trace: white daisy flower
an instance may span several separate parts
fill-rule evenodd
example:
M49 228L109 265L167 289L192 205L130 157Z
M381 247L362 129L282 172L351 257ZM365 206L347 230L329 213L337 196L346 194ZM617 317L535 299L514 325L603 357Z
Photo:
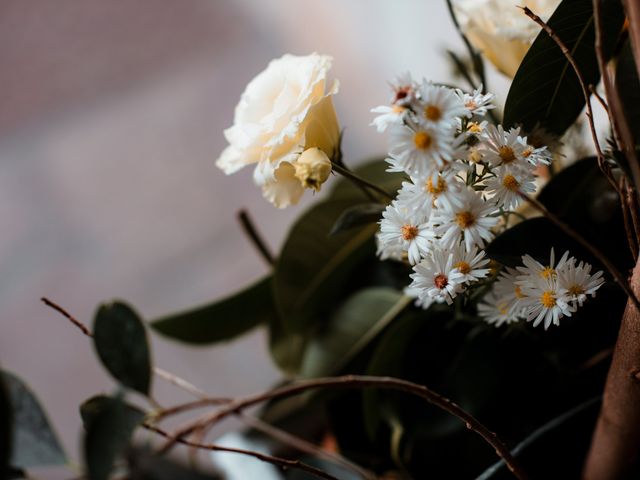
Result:
M490 269L484 268L489 264L489 259L485 257L485 251L481 250L479 251L477 247L473 247L471 250L467 250L463 244L459 244L452 249L453 257L453 267L457 269L462 275L462 282L468 284L479 280L485 277L490 273Z
M504 299L500 297L493 291L491 291L484 297L483 301L478 304L478 314L489 324L499 327L504 324L508 324L516 322L520 320L517 316L513 315L509 308L509 304Z
M444 172L424 178L413 177L411 182L403 182L402 187L398 194L398 201L412 208L431 213L432 207L436 204L450 207L454 204L458 204L459 200L457 198L459 193L465 186L463 182L457 177L455 170L448 170Z
M418 264L413 267L414 273L410 275L413 281L409 286L414 292L418 292L418 298L423 305L428 305L432 302L451 304L456 295L463 290L462 280L463 276L457 269L453 267L453 254L447 250L436 248Z
M506 210L510 210L516 208L523 200L520 193L528 194L535 193L536 189L535 178L531 169L510 169L495 168L496 176L485 181L486 188L484 193L489 194L489 198L500 207Z
M454 125L458 116L467 116L468 112L461 98L457 96L453 90L447 87L436 85L424 80L418 89L418 101L416 105L416 112L421 122L429 124L441 124Z
M490 229L498 223L498 218L489 216L496 211L495 205L484 201L480 195L474 191L467 188L461 191L459 195L460 203L449 208L439 208L433 212L432 221L436 224L435 233L440 236L444 246L451 246L457 244L462 237L467 250L471 250L474 245L484 246L485 242L493 239L493 234Z
M523 317L523 310L521 301L526 297L522 290L522 287L517 283L519 272L515 268L507 267L502 271L501 271L493 287L493 290L498 298L499 297L507 305L509 314L515 318Z
M533 321L533 326L535 327L542 323L546 331L551 324L559 326L559 320L565 316L570 316L576 310L570 303L571 299L566 289L559 286L555 276L543 277L539 276L533 278L521 289L526 296L521 301L527 321Z
M418 263L422 257L428 254L430 247L430 241L434 236L433 230L428 223L428 220L421 212L413 211L403 208L398 208L397 204L394 202L388 206L383 213L383 218L380 222L380 233L379 237L381 249L385 251L389 248L393 251L399 246L408 253L408 259L411 265Z
M490 125L484 130L482 141L480 147L487 162L493 166L516 167L522 166L524 162L522 155L524 148L521 137L519 137L520 128L513 128L506 133L501 124L497 126Z
M375 236L376 248L376 254L380 259L382 261L388 260L403 261L406 257L406 253L403 248L402 244L385 244L380 238L381 233L382 232L378 231Z
M392 165L394 171L404 171L412 176L426 178L446 167L447 162L451 160L454 150L452 129L448 127L429 125L416 126L414 130L405 125L390 125L390 158L386 160Z
M586 300L588 295L595 297L596 292L604 283L603 272L599 271L592 275L591 274L592 265L582 262L576 265L575 261L572 257L573 261L567 262L563 268L557 271L557 279L560 287L567 290L570 299L574 307L577 305L581 307Z
M383 105L374 108L370 110L372 113L376 113L380 114L375 117L370 125L375 126L378 132L381 133L385 131L390 125L402 125L405 117L408 111L407 107L400 105L385 106Z
M475 89L471 94L466 93L459 89L456 90L456 94L468 112L466 116L470 117L474 115L479 116L484 116L490 110L495 108L495 105L492 105L492 101L495 99L495 95L491 93L483 93L483 85L481 84L478 89Z
M529 163L534 166L545 165L550 165L552 158L552 154L549 150L547 146L543 146L538 148L535 148L527 143L526 136L524 139L520 139L523 146L521 154L524 159Z
M566 266L568 262L576 261L573 257L569 258L569 252L567 251L564 253L557 265L555 263L555 253L554 248L551 248L549 264L545 266L529 255L522 256L522 260L524 267L520 266L515 268L521 273L518 277L518 284L522 286L528 285L531 280L539 277L544 279L555 278L558 270L560 270Z
M417 89L417 85L409 72L405 72L405 73L396 77L394 81L390 83L393 93L390 104L394 105L409 106L415 99Z
M421 289L409 286L406 286L403 291L404 295L415 299L414 304L415 306L426 310L435 302L431 297L426 296L420 297Z

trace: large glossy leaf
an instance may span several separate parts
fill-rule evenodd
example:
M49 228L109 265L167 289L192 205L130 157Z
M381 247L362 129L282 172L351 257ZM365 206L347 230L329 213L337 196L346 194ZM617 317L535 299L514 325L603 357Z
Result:
M514 78L505 104L504 121L505 126L522 125L526 131L530 131L538 123L548 131L561 136L574 122L585 106L585 101L578 78L565 56L552 38L546 32L541 31L523 60ZM594 46L595 40L592 0L563 0L547 23L569 49L583 75L586 85L597 85L600 75ZM619 2L612 0L603 2L604 49L609 52L617 40L624 18Z
M130 480L222 480L222 476L203 473L175 462L165 457L160 456L151 451L139 449L136 449L129 452L127 458L129 469L129 476Z
M374 253L372 238L378 227L374 226L355 232L345 232L340 235L329 237L329 233L336 220L349 205L349 201L330 201L317 204L300 218L292 228L279 257L275 270L273 282L276 303L282 317L285 333L300 334L314 324L313 319L323 315L342 298L349 293L348 288L349 275L362 259Z
M143 322L133 309L124 303L114 302L115 303L100 305L95 317L93 335L95 348L104 366L121 384L145 394L149 393L151 381L151 366L150 351L146 332Z
M5 386L11 408L12 432L10 464L14 467L26 468L38 466L63 465L67 461L66 456L58 439L49 422L45 413L32 391L16 376L6 371L0 371L0 376Z
M370 288L358 292L348 299L344 303L336 312L322 331L314 335L310 340L305 351L301 372L302 376L309 377L315 377L326 376L337 373L364 348L407 307L411 300L400 292L389 288Z
M212 344L230 340L245 333L258 325L269 323L273 317L277 315L272 295L271 276L269 276L239 292L214 303L162 318L151 323L152 327L162 334L174 339L193 344Z
M355 228L373 224L378 222L381 218L382 213L385 209L385 205L377 203L366 203L364 204L358 204L348 208L337 219L330 232L330 235L334 235Z
M85 422L86 430L84 441L84 453L88 476L89 480L107 480L114 466L116 459L122 456L129 446L132 433L144 418L144 413L137 408L128 406L120 398L100 397L94 397L80 408Z

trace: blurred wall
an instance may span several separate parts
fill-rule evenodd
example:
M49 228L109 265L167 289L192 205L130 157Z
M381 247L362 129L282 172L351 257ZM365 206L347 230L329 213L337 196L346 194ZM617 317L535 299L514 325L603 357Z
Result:
M328 0L313 3L290 0L121 0L117 2L90 0L4 0L0 5L0 304L0 363L26 380L42 399L71 457L77 459L80 424L77 407L82 400L113 385L94 358L90 343L62 318L38 302L41 296L49 297L89 324L97 303L117 297L128 300L147 318L208 301L239 288L267 271L265 265L243 237L234 217L240 208L247 207L273 248L281 244L289 224L314 199L309 194L302 205L282 212L271 207L252 184L250 169L226 178L213 164L225 143L221 131L232 122L233 108L246 83L273 58L288 52L301 54L316 51L335 56L334 73L342 85L335 104L346 131L345 150L347 162L385 153L385 139L370 128L370 108L388 100L387 80L404 71L442 81L451 79L443 48L462 49L442 0ZM189 348L153 337L155 363L182 376L215 395L241 394L268 387L279 377L269 361L263 331L218 349ZM156 397L168 404L184 398L184 394L157 380ZM500 90L505 82L492 76L492 85Z

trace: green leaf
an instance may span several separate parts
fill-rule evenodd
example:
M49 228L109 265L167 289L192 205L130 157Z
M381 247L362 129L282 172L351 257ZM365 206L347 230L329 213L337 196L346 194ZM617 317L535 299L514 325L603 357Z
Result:
M101 305L98 310L95 318L93 335L95 348L103 364L113 377L122 384L146 395L149 393L151 380L151 362L148 341L144 324L137 314L126 304L119 302Z
M545 31L541 31L523 60L514 78L506 100L504 116L504 125L509 127L521 124L526 132L530 132L538 123L548 131L561 136L574 122L585 106L585 99L577 77L571 65L555 42ZM595 41L592 0L563 0L547 23L565 44L569 50L583 75L586 85L597 85L600 77L594 45ZM621 7L615 2L607 1L606 16L603 10L603 48L607 51L612 50L623 24L624 16Z
M16 376L6 371L0 371L0 376L5 386L11 408L12 425L11 429L12 435L11 466L24 468L40 466L64 465L67 459L60 443L47 418L45 413L32 391Z
M101 413L112 408L116 404L120 402L122 407L127 411L126 416L133 418L141 416L144 418L145 414L141 409L122 402L118 399L104 395L96 395L83 402L80 407L80 413L85 430L88 430L91 424L96 418L100 418Z
M401 292L388 288L370 288L358 292L345 301L332 317L323 331L313 336L307 345L301 370L301 375L305 377L315 377L326 376L340 372L345 365L361 351L412 302L409 297L403 296Z
M327 235L337 219L350 203L346 201L330 201L317 204L300 218L293 227L282 250L275 269L273 282L276 304L282 317L284 333L301 334L314 324L313 319L325 314L327 309L349 293L348 276L361 260L374 254L373 235L378 228L373 226L356 232L347 232L331 237Z
M401 186L402 181L407 179L403 173L392 173L386 171L389 165L384 159L377 159L365 163L353 169L355 174L381 188L393 196ZM359 203L372 201L364 192L350 180L343 177L334 183L329 195L329 200L348 200Z
M87 420L84 441L84 453L88 476L89 480L107 480L113 468L116 459L122 456L130 444L131 436L134 430L144 420L144 413L139 410L124 403L120 398L95 397L81 407L81 413L84 408L83 420Z
M360 227L376 223L380 220L382 212L385 210L385 205L376 203L367 203L355 205L344 210L333 226L329 235L332 236L356 227Z
M268 324L273 317L277 315L272 294L271 276L269 276L239 292L213 303L180 313L171 315L152 322L151 326L160 333L174 339L193 344L212 344L230 340L243 334L261 324Z

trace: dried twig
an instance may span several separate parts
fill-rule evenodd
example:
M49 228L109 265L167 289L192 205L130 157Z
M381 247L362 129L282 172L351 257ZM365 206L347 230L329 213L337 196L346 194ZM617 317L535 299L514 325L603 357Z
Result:
M633 235L638 232L633 227L633 223L631 216L629 201L629 197L626 193L626 177L622 176L620 179L619 184L620 192L624 192L620 197L624 224L627 240L634 262L637 262L638 256L638 247L637 243L638 239L637 235Z
M384 190L378 186L360 177L354 173L350 170L332 161L332 169L339 173L353 182L357 185L360 185L378 194L386 200L393 200L394 197Z
M270 400L298 394L312 389L325 388L359 389L368 388L378 388L402 391L417 396L455 416L465 423L466 427L481 436L486 442L490 444L517 478L524 479L526 475L503 442L491 431L470 414L450 400L424 386L400 379L388 377L362 376L347 375L340 377L319 378L301 381L269 391L241 398L218 410L202 417L191 424L177 431L174 436L161 451L166 451L181 439L189 435L211 428L218 422L228 416L239 412L248 407Z
M339 480L331 474L297 460L292 460L269 455L254 451L229 447L213 444L208 444L193 442L180 438L176 438L169 433L158 427L144 422L142 426L148 430L156 433L168 439L185 445L192 448L211 451L235 453L253 457L260 460L280 467L284 469L292 468L305 471L319 478L330 480Z
M238 214L238 219L245 233L265 261L269 266L273 266L275 263L275 258L271 251L255 226L247 210L243 209Z

